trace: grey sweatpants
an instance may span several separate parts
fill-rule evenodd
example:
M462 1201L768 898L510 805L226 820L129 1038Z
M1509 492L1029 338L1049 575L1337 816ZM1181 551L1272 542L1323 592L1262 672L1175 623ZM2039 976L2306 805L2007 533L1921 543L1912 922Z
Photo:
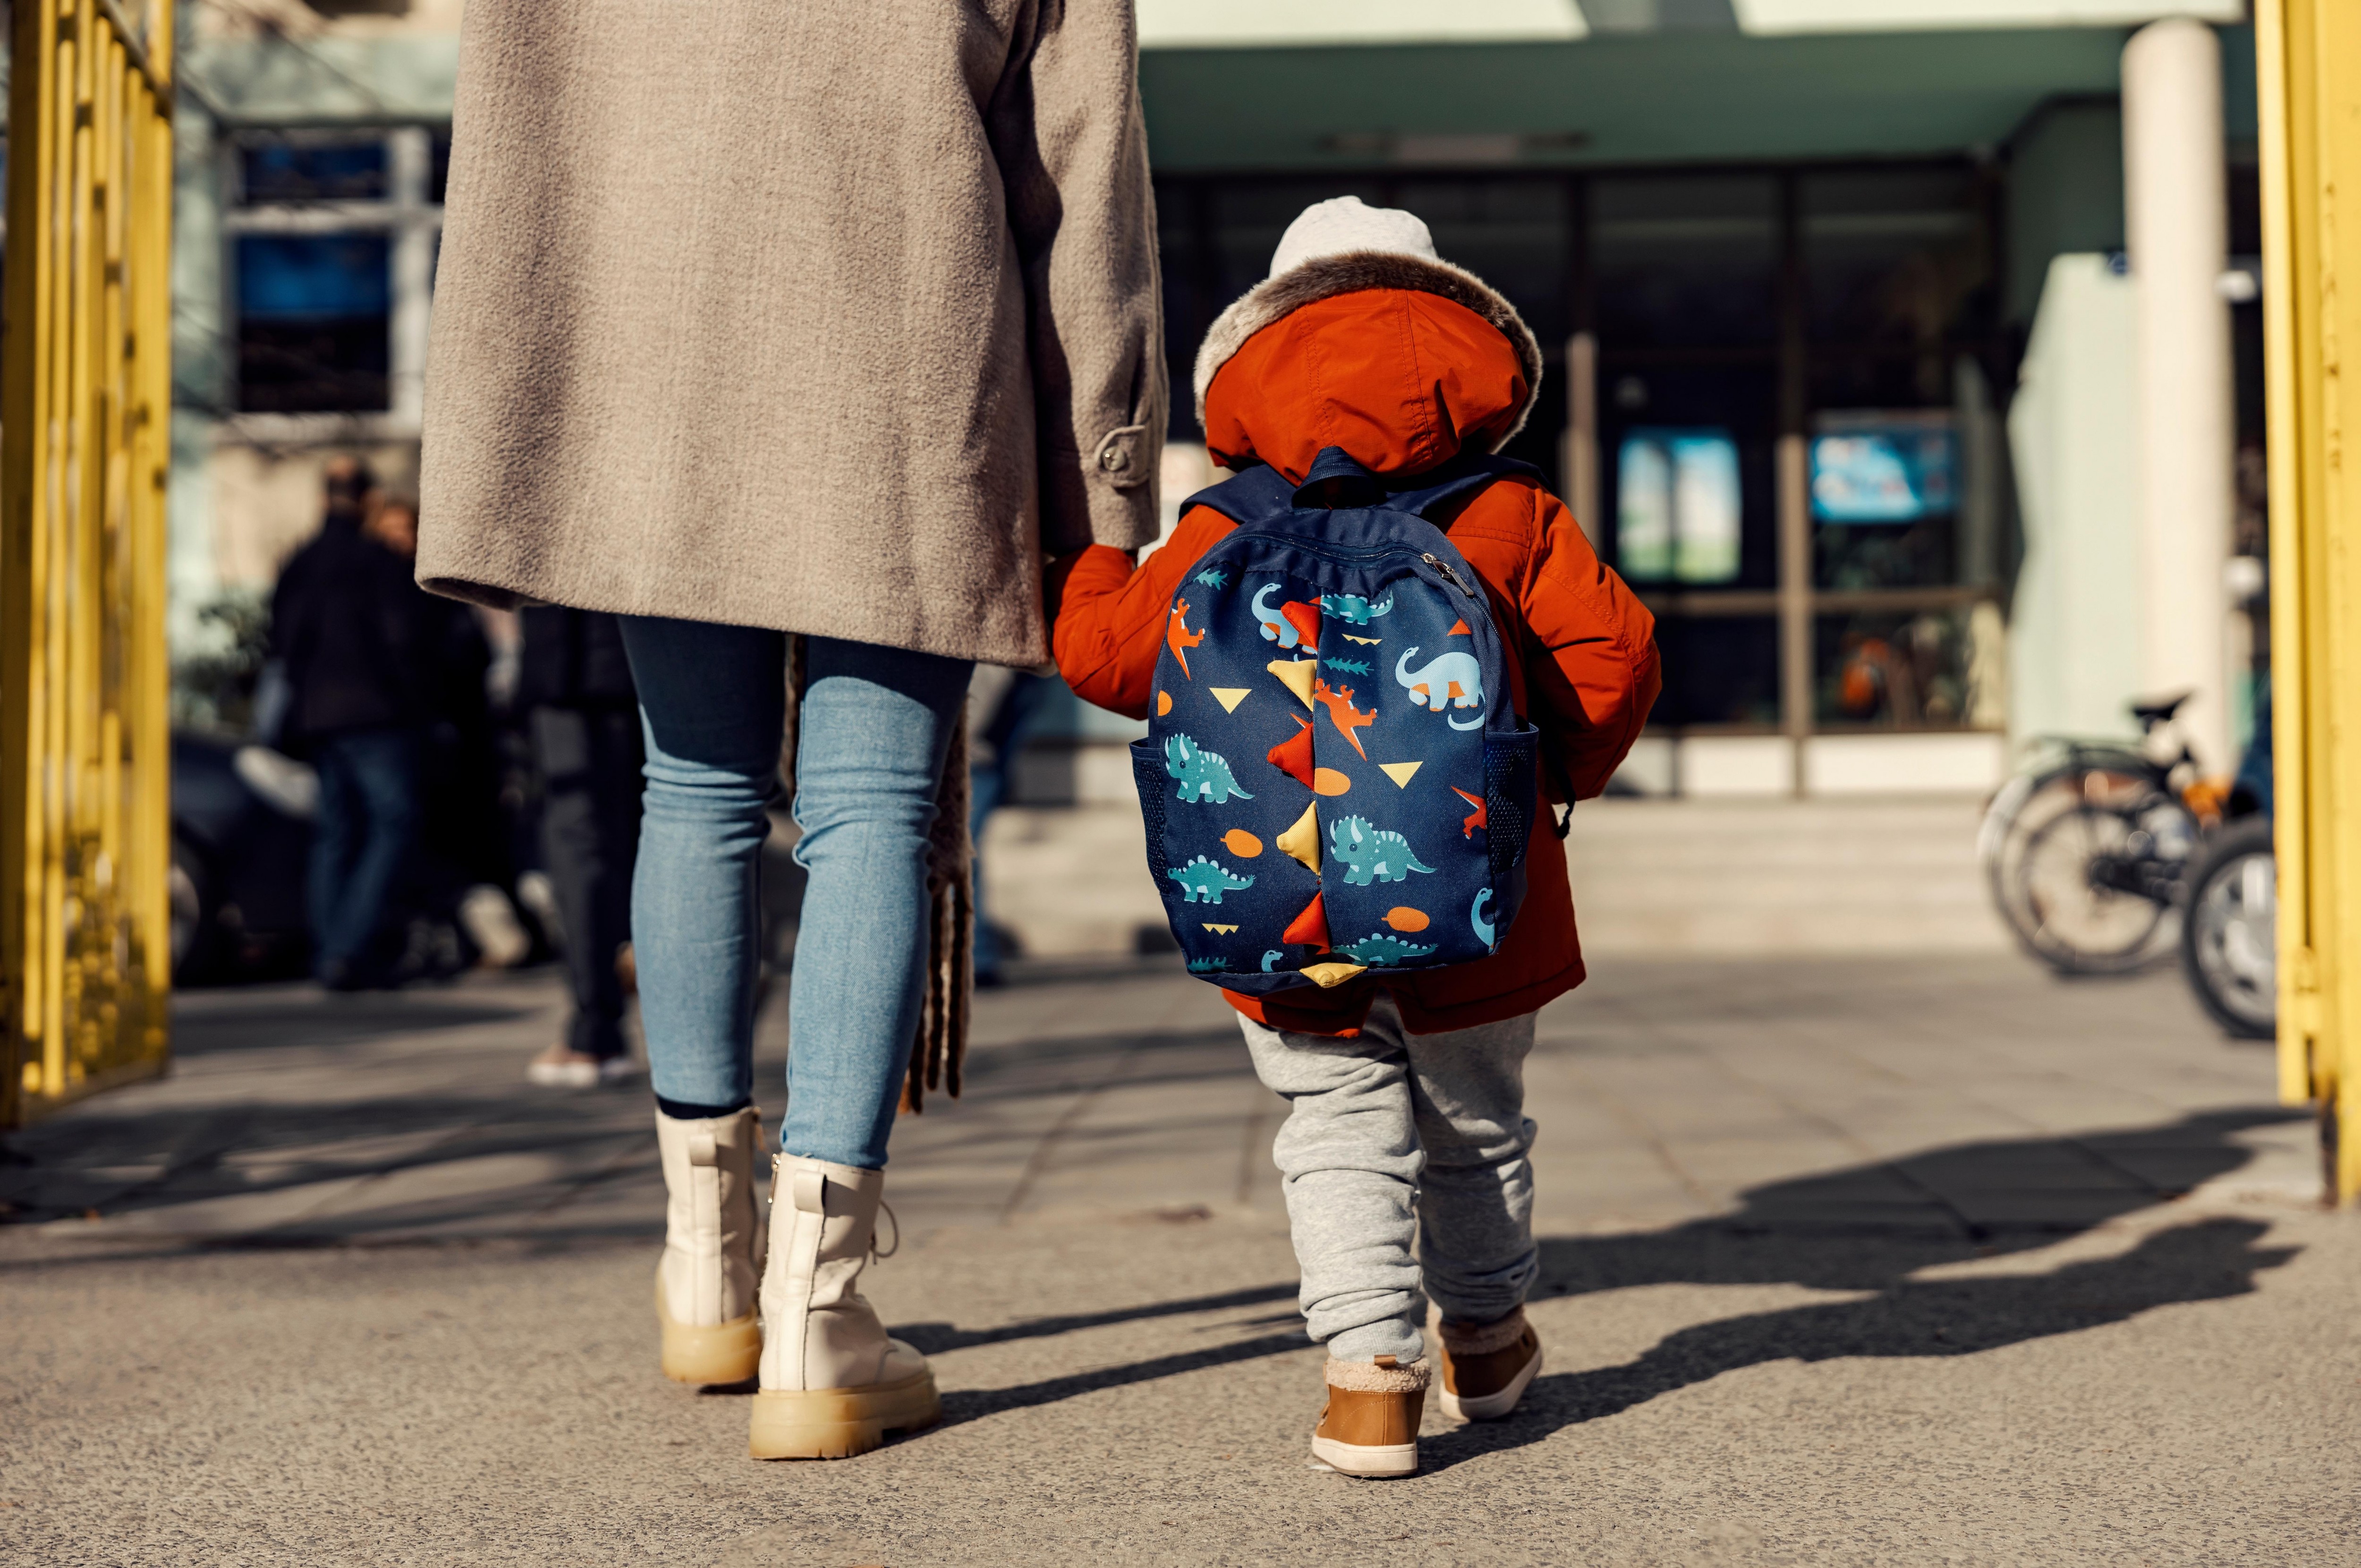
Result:
M1391 999L1381 995L1355 1039L1282 1031L1240 1018L1257 1076L1291 1106L1274 1145L1301 1275L1300 1300L1312 1339L1326 1343L1333 1358L1361 1361L1389 1354L1408 1364L1422 1354L1422 1288L1452 1321L1491 1322L1521 1306L1539 1270L1531 1228L1532 1181L1528 1154L1536 1126L1522 1114L1522 1069L1535 1036L1532 1014L1468 1029L1424 1036L1407 1034Z

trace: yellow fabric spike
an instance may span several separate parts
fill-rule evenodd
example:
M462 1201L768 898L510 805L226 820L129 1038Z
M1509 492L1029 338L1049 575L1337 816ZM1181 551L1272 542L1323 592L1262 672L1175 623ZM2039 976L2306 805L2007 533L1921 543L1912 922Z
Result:
M1204 930L1211 933L1227 935L1235 933L1240 927L1235 924L1202 923Z
M1242 701L1251 695L1250 688L1208 687L1209 692L1222 704L1226 712L1234 712Z
M1422 763L1419 760L1400 762L1378 763L1379 768L1400 787L1405 787Z
M1268 671L1275 675L1294 693L1308 709L1312 707L1312 683L1319 664L1316 659L1294 661L1272 661L1267 666Z
M1366 971L1367 966L1341 960L1332 960L1304 966L1300 972L1322 988L1332 988Z
M1320 856L1321 841L1315 806L1308 804L1299 819L1273 841L1279 850L1298 861L1317 875L1321 870Z

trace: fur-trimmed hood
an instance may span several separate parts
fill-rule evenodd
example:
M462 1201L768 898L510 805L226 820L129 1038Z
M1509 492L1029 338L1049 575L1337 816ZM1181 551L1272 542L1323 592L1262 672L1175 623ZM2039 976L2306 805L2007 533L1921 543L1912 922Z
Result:
M1496 452L1523 428L1543 378L1543 362L1537 340L1509 301L1469 271L1446 262L1396 252L1359 251L1308 260L1257 285L1224 310L1208 331L1194 365L1194 389L1199 423L1205 425L1207 394L1216 375L1260 332L1307 306L1342 295L1370 291L1406 291L1434 295L1465 308L1499 331L1512 348L1522 378L1522 397L1486 449Z

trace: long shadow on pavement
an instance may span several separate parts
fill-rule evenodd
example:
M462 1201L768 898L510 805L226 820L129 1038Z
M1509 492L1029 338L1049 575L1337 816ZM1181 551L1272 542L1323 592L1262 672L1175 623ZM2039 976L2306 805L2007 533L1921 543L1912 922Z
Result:
M2153 1308L2224 1299L2253 1291L2257 1272L2286 1263L2299 1249L2257 1247L2266 1224L2224 1217L2155 1232L2121 1256L2067 1265L2050 1273L1933 1281L1902 1281L1867 1299L1754 1313L1677 1331L1628 1364L1536 1378L1520 1409L1503 1421L1466 1425L1424 1441L1422 1460L1429 1471L1543 1440L1561 1428L1606 1418L1730 1371L1782 1360L1820 1361L1849 1357L1939 1357L1966 1355L2127 1320Z
M1543 1295L1576 1294L1661 1283L1781 1284L1872 1293L1867 1299L1752 1313L1678 1331L1628 1365L1542 1376L1511 1419L1460 1428L1426 1441L1428 1470L1539 1441L1561 1428L1609 1416L1729 1371L1783 1359L1964 1355L2123 1321L2158 1307L2225 1299L2253 1291L2257 1272L2288 1262L2296 1249L2257 1247L2266 1224L2214 1218L2153 1232L2125 1255L2040 1272L1925 1281L1910 1277L1931 1266L2033 1250L2171 1200L2252 1158L2233 1135L2301 1114L2274 1108L2202 1113L2154 1127L2085 1135L1963 1144L1752 1188L1737 1212L1658 1232L1542 1240ZM1010 1387L947 1395L947 1420L972 1420L1093 1392L1304 1348L1301 1333L1286 1332ZM1228 1297L1203 1298L970 1334L937 1323L921 1327L940 1348L1283 1299L1289 1288L1273 1286Z

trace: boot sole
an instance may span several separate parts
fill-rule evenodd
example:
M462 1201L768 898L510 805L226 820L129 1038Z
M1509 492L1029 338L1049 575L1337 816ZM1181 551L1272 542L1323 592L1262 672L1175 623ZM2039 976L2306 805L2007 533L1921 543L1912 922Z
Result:
M757 1376L762 1345L760 1327L754 1314L751 1313L722 1325L697 1327L661 1320L661 1365L664 1376L677 1382L700 1385L739 1384Z
M1467 1421L1500 1419L1512 1412L1543 1365L1543 1353L1538 1346L1533 1356L1505 1387L1492 1394L1464 1398L1454 1395L1438 1382L1434 1389L1442 1410L1448 1418Z
M1315 1435L1312 1438L1312 1455L1337 1472L1361 1478L1400 1477L1415 1474L1420 1467L1417 1442L1391 1445L1364 1445L1349 1444Z
M846 1388L797 1391L762 1390L755 1393L750 1420L749 1455L759 1460L846 1458L882 1447L886 1431L923 1430L940 1420L939 1398L929 1369L894 1382Z
M660 1364L664 1376L674 1381L702 1385L741 1383L757 1376L762 1345L761 1331L756 1312L751 1311L719 1325L700 1326L679 1323L670 1318L660 1275L654 1295L661 1332Z

